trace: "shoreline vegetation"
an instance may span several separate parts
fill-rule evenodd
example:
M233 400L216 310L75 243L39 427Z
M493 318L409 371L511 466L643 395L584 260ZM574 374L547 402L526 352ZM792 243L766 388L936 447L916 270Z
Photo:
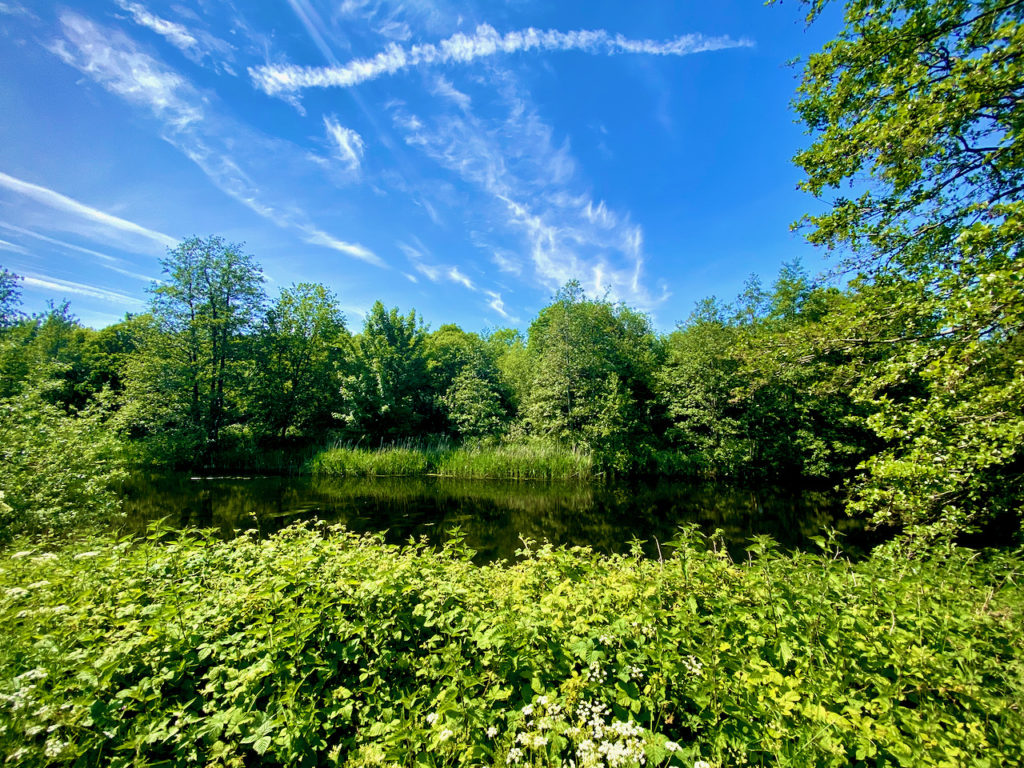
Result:
M1024 651L1019 641L1024 617L1024 558L1020 551L979 554L947 546L910 558L896 547L879 550L866 561L851 564L823 537L818 554L782 555L765 537L753 541L746 562L733 563L719 541L686 530L653 561L635 553L613 557L525 542L516 562L477 567L457 537L440 551L413 545L398 547L339 529L297 526L261 540L249 535L225 542L197 531L154 531L143 540L100 539L60 545L24 541L0 558L0 749L10 765L200 766L566 765L599 766L871 765L1020 766L1024 760Z
M392 476L431 476L472 479L534 480L557 481L595 481L605 476L598 469L591 453L584 449L545 444L455 446L441 443L433 446L403 445L369 449L356 446L338 445L316 452L304 466L305 471L315 476L382 477Z

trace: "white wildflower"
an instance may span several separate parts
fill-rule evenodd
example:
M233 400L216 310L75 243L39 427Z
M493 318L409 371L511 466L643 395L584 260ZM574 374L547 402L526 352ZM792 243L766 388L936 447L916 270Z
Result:
M694 764L694 768L712 768L710 763L699 758Z
M682 664L687 670L691 674L695 676L702 676L703 664L695 657L691 655L682 659Z
M487 729L486 733L488 737L492 739L497 735L498 731L497 727L492 725Z
M28 682L44 679L47 677L47 672L40 668L34 668L15 677L14 680L19 683Z
M31 590L38 589L51 585L48 580L41 580L28 585L27 589Z
M602 669L599 662L596 661L591 663L587 673L588 681L595 683L602 684L606 682L607 678L607 672Z
M521 749L517 747L514 747L510 749L506 759L506 763L510 765L514 764L519 762L523 756L523 753Z
M455 735L453 730L449 728L444 728L439 732L438 736L438 740L441 742L447 741Z
M6 597L7 597L13 600L17 600L28 595L29 591L21 587L11 587L6 589Z
M92 558L97 556L101 553L98 551L85 551L87 552L82 552L75 555L74 559L78 560Z
M46 552L32 558L32 562L40 564L57 560L58 556L54 553Z
M35 550L24 550L15 553L11 555L11 559L18 559L26 557L32 554Z
M432 712L426 716L426 720L429 726L433 726L438 718L438 713Z
M52 738L47 740L44 749L44 753L47 758L57 758L64 750L68 743Z
M663 748L670 752L676 752L682 750L679 744L673 741L666 741Z

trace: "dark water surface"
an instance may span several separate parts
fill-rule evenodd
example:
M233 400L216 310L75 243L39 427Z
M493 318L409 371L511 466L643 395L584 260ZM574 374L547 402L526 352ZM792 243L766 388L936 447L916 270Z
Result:
M201 478L178 474L137 475L124 486L126 527L140 533L151 521L163 518L173 527L195 526L215 529L227 538L251 528L265 535L297 521L318 519L343 525L357 532L385 531L387 540L398 544L424 535L436 545L458 526L481 562L513 558L521 537L563 545L584 545L604 553L628 551L632 539L641 540L649 556L657 556L658 544L671 541L682 523L697 523L706 534L720 528L734 557L741 557L751 535L769 534L785 548L816 548L808 540L830 525L843 532L845 548L852 555L866 550L871 542L860 525L844 517L833 493L783 488L739 488L720 485L670 483L614 485L455 480L442 478L388 478L362 479L261 476Z

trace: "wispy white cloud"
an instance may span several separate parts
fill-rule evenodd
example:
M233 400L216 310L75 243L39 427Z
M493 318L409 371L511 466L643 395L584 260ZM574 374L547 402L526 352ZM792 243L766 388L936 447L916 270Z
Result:
M499 83L499 101L507 114L503 119L484 119L465 109L429 117L410 114L399 104L392 108L394 125L404 133L406 142L483 192L491 204L478 213L487 220L473 235L474 245L490 252L491 260L503 271L518 275L522 270L522 260L504 245L495 245L493 235L484 234L496 224L521 233L533 278L549 289L555 289L571 279L579 279L589 292L600 295L608 291L613 300L624 300L647 311L668 297L664 288L655 294L643 282L644 261L642 229L631 222L628 213L613 212L603 201L595 201L581 189L578 170L567 140L559 141L522 94L511 75L492 73L492 80Z
M432 282L437 283L442 279L442 272L441 268L430 264L424 261L430 257L429 251L418 238L412 237L416 245L400 241L395 244L405 254L412 268ZM408 274L407 277L411 277L413 282L418 282L414 276Z
M453 266L447 270L446 277L452 282L460 284L469 290L476 291L477 289L471 279L463 273L457 268L457 267Z
M164 247L173 247L178 241L166 234L147 228L136 223L104 212L46 187L21 180L4 173L0 172L0 186L12 191L17 194L31 199L48 207L68 213L97 225L143 238Z
M415 235L412 239L415 245L400 241L396 243L397 247L402 250L414 270L435 284L445 281L460 285L472 292L476 292L480 290L470 277L465 274L458 266L430 263L431 255L429 250ZM404 275L414 283L418 282L417 278L413 275L407 273Z
M203 99L187 81L179 75L163 67L146 53L142 52L122 33L100 27L81 15L71 12L63 12L60 17L64 37L54 42L50 49L67 64L88 75L108 90L136 105L148 108L172 130L183 131L204 118Z
M375 31L382 36L393 40L406 41L412 37L412 32L408 24L404 21L400 21L393 18L389 18L377 26Z
M603 228L608 229L615 227L618 222L615 214L608 209L604 201L599 201L596 207L591 200L588 200L582 210L583 216L591 223Z
M92 249L77 245L14 225L4 222L0 222L0 227L5 229L58 247L66 250L98 258L100 266L120 274L146 282L161 282L151 276L118 266L123 260ZM21 252L28 254L29 250L22 248Z
M208 61L214 69L234 75L235 73L228 62L232 55L233 47L228 43L211 35L203 30L191 30L184 25L158 16L139 3L122 0L117 0L117 4L130 15L135 23L150 30L163 37L182 52L185 56L194 62L200 64Z
M30 252L24 247L8 241L0 239L0 250L5 250L23 255L30 255Z
M308 88L349 87L415 67L457 63L467 63L480 58L535 50L552 51L579 51L591 54L638 54L668 56L682 56L711 51L752 46L752 41L727 36L709 37L697 34L688 34L662 41L631 39L602 30L578 30L566 32L530 28L501 34L488 24L481 24L472 35L458 33L436 44L419 44L403 47L393 43L372 58L356 59L340 66L314 67L269 64L248 68L255 86L269 95L293 94Z
M491 255L492 262L503 272L518 276L522 274L523 268L521 261L513 253L499 249L495 249ZM485 243L481 243L481 247L485 248L490 247Z
M361 162L365 149L365 144L360 134L354 130L341 125L336 117L332 115L328 116L325 115L323 119L326 133L332 144L336 156L345 166L349 172L356 173L360 170Z
M277 203L271 200L252 174L258 168L263 168L266 176L279 179L283 169L291 171L309 159L307 153L280 139L271 139L220 113L212 105L212 101L181 76L138 48L133 41L122 33L99 25L74 12L65 11L60 18L64 36L50 47L66 63L89 76L108 90L151 112L164 126L163 138L197 165L218 188L262 217L282 228L297 232L307 243L326 247L377 266L385 266L383 261L367 247L338 238L315 225L307 214L292 203Z
M37 18L32 12L20 4L16 3L0 2L0 15L11 16L19 16L33 19Z
M304 241L310 244L324 246L379 267L387 266L378 256L369 249L357 243L352 243L341 240L313 227L302 229L305 235Z
M25 285L50 291L54 291L60 294L74 294L101 300L116 305L140 307L146 306L142 299L93 285L63 280L49 276L27 273L22 276Z
M162 18L148 11L145 7L138 3L128 2L124 0L118 0L118 5L130 14L135 23L145 27L162 36L181 50L193 52L199 48L199 40L190 33L185 26Z
M469 109L471 105L471 98L465 93L456 89L451 81L439 75L434 81L432 90L435 95L442 97L457 105L460 109L465 110Z
M519 319L510 315L505 308L505 304L500 293L492 291L486 291L487 296L491 298L487 305L505 319L516 323Z

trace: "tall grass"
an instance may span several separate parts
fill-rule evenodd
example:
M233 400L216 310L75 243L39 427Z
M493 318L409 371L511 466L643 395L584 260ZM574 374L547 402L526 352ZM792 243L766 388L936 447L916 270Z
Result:
M307 463L307 467L312 474L358 477L381 476L405 476L430 474L432 452L426 449L401 446L391 446L379 449L370 449L340 445L317 452Z
M439 455L434 472L440 476L485 479L545 480L592 480L598 475L592 454L581 449L545 443L520 443L522 444L465 446L454 449Z
M348 445L338 445L319 451L307 462L306 467L311 474L354 477L435 475L454 478L530 480L592 480L600 474L590 452L550 443L486 444L455 446L445 442L420 444L408 443L372 449Z

